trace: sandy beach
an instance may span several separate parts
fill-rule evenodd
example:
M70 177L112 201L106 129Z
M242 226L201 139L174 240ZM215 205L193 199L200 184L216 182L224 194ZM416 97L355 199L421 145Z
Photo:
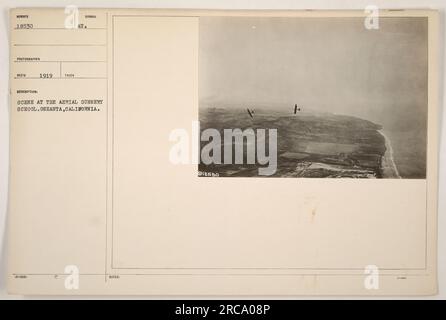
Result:
M401 177L395 164L393 154L393 149L390 140L381 129L377 131L384 137L385 141L386 150L382 158L382 172L383 178L401 178Z

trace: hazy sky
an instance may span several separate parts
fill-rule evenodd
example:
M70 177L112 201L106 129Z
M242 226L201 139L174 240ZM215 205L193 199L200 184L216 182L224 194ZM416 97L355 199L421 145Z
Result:
M366 30L363 18L249 18L227 17L200 17L200 48L199 77L200 107L282 107L292 108L296 102L306 109L356 115L393 128L401 126L401 119L407 125L423 126L426 118L427 100L427 18L380 18L380 30Z

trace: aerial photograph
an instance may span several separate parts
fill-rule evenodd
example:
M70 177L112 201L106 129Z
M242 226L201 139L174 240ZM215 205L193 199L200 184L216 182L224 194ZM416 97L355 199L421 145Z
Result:
M237 177L346 178L426 179L428 58L427 47L427 19L414 17L406 18L381 17L378 29L368 29L361 17L344 18L202 17L200 21L199 50L199 114L202 151L212 140L202 138L207 129L217 130L222 138L218 141L221 154L231 148L233 161L199 162L198 169L200 176ZM276 169L269 175L261 175L258 169L266 165L260 161L248 161L250 157L247 153L254 150L257 159L259 148L267 152L275 152ZM243 134L240 139L224 139L227 130L240 130ZM243 150L243 161L235 161L236 150ZM277 140L268 139L270 130L277 130ZM257 134L263 128L268 134Z

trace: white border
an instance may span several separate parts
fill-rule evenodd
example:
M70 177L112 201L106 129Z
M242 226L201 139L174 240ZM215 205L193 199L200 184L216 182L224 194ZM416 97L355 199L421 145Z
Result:
M439 182L438 235L438 271L439 293L436 297L426 297L426 299L446 299L446 197L440 196L445 194L446 172L446 132L441 124L445 122L446 115L443 111L445 84L444 77L445 69L444 58L445 46L444 15L446 11L446 2L442 0L407 0L403 2L396 0L376 0L372 1L356 0L302 0L298 1L288 0L258 0L254 1L244 0L190 0L186 1L176 0L165 0L161 1L151 0L140 1L134 0L125 1L121 0L110 1L90 0L73 0L69 1L63 0L56 1L46 0L2 0L0 6L1 10L0 39L0 299L19 299L24 297L6 295L6 278L5 227L6 223L9 158L9 109L8 105L9 59L8 45L9 41L8 35L9 25L8 21L9 9L15 7L63 7L67 5L75 5L80 7L127 8L192 8L215 9L349 9L358 9L362 10L369 5L375 5L382 9L396 8L413 9L419 8L424 9L430 8L440 10L439 59L439 78L440 139ZM356 299L374 299L371 297L350 297ZM309 297L313 299L322 299L325 297ZM158 298L152 295L151 299Z

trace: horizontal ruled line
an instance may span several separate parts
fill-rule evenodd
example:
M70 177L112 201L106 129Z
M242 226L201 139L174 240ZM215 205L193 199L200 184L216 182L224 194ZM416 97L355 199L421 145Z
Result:
M104 30L107 28L66 28L62 27L58 28L59 27L47 28L42 27L37 28L33 27L34 28L14 28L14 30Z
M246 273L202 273L121 273L117 274L113 273L103 273L99 274L91 273L86 273L84 274L79 274L79 276L111 276L115 275L122 276L353 276L364 277L364 273L253 273L250 274ZM13 277L20 276L68 276L71 274L57 273L33 273L31 274L12 274ZM428 276L431 274L416 274L396 273L394 274L380 274L380 276L385 276L396 277L400 276L407 277L413 277Z
M86 80L84 79L108 79L105 77L56 77L48 78L30 77L24 77L22 78L18 77L13 78L16 80L27 80L25 79L34 80L54 80L65 79L69 80L80 79Z
M82 61L77 61L69 60L71 61L65 60L14 60L15 63L40 63L38 62L47 63L58 63L62 62L65 63L106 63L106 61L100 60L96 61L92 60Z
M14 46L107 46L104 44L14 44Z

